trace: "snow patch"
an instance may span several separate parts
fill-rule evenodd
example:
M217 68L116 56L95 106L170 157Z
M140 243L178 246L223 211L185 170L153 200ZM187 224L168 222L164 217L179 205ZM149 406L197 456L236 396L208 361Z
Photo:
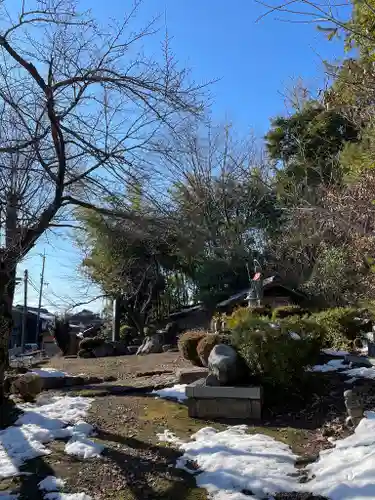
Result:
M93 400L88 398L62 396L64 397L54 397L44 394L39 397L36 403L18 404L18 408L24 412L12 426L0 431L0 480L7 477L15 476L20 474L19 467L26 461L44 455L50 454L50 450L44 445L55 439L71 438L67 444L86 440L85 445L90 451L79 455L85 457L95 456L99 451L99 444L89 442L86 437L93 432L93 427L83 421Z
M92 500L94 499L90 496L84 493L74 493L70 494L64 493L54 492L50 492L52 493L49 493L44 496L44 500Z
M38 488L41 490L48 492L54 492L59 490L59 489L64 487L66 483L67 482L63 480L54 476L47 476L47 477L38 483Z
M345 356L350 354L349 352L345 351L336 350L327 348L323 349L322 348L322 352L328 355L341 357L345 357Z
M209 427L202 429L192 436L192 441L183 443L170 433L159 435L159 439L173 440L184 453L178 460L176 466L192 473L198 472L196 478L197 486L206 489L211 497L217 500L247 500L267 497L278 492L290 492L298 489L298 485L294 476L296 471L294 465L296 457L291 451L288 446L270 437L258 434L250 435L246 433L246 426L233 426L221 432ZM242 494L243 490L251 491L252 495ZM194 469L189 468L189 464L194 464Z
M160 398L167 399L175 399L181 402L187 399L187 397L185 393L186 385L187 384L178 384L171 387L158 390L153 390L151 394L153 394L158 397Z
M42 368L38 369L34 369L30 372L38 375L42 378L62 378L70 376L68 373L51 368Z
M316 365L311 368L311 371L316 372L327 372L336 371L340 369L344 369L348 367L348 365L344 364L344 360L340 359L333 359L322 365Z

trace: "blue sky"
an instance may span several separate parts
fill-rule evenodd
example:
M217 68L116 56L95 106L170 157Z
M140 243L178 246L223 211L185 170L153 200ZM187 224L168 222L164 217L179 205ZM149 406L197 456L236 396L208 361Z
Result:
M342 45L338 42L328 42L313 26L281 22L269 16L256 24L256 19L264 12L264 8L251 0L144 0L133 26L146 24L149 19L159 14L161 29L166 19L169 36L173 37L171 46L181 66L189 66L195 81L204 82L220 79L211 88L213 119L221 122L227 119L241 135L252 131L260 139L267 130L270 118L276 115L285 113L285 92L299 77L312 89L321 89L324 81L323 59L331 61L343 56ZM82 258L68 232L61 231L58 235L50 235L39 242L17 270L20 277L26 267L35 286L39 283L42 260L40 254L46 250L46 279L48 283L42 304L52 310L63 307L69 302L77 302L91 299L101 292L78 276L77 269ZM96 18L104 20L109 18L120 19L131 3L126 0L82 0L83 7L91 7ZM145 52L158 56L162 34L145 42ZM29 287L29 305L37 305L37 291ZM22 301L22 290L19 286L14 303ZM102 303L97 302L89 306L97 310Z

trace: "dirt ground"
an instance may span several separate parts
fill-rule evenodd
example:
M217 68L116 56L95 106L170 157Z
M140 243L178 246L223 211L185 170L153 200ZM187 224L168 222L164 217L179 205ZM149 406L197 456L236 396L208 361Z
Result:
M171 352L157 354L151 354L143 356L138 356L134 355L130 356L109 357L89 359L56 357L52 358L46 366L67 372L73 375L78 375L84 373L88 375L103 377L114 377L123 382L139 377L140 374L156 371L169 371L174 372L179 368L191 367L191 364L182 358L179 353Z

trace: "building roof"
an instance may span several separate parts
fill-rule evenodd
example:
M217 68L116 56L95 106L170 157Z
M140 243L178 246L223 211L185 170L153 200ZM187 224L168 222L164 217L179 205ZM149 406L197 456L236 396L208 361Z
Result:
M296 297L303 298L306 296L301 292L286 286L282 283L282 279L279 275L275 275L264 279L262 283L263 291L271 290L273 288L280 288L284 289L287 293ZM225 307L229 305L234 302L241 300L245 300L253 288L249 287L231 296L227 299L218 303L216 307L219 308Z

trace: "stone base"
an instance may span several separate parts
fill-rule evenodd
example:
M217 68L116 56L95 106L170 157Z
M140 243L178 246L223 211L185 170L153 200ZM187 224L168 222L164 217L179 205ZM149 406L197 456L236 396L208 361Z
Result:
M190 417L195 418L218 419L216 418L247 420L251 419L256 420L261 420L262 398L262 387L243 387L209 386L205 385L205 380L201 379L194 382L186 387L187 404Z
M202 399L194 398L189 398L187 401L189 417L193 418L216 419L221 418L225 419L256 420L261 420L261 400L226 398L221 399L215 398L206 398Z

